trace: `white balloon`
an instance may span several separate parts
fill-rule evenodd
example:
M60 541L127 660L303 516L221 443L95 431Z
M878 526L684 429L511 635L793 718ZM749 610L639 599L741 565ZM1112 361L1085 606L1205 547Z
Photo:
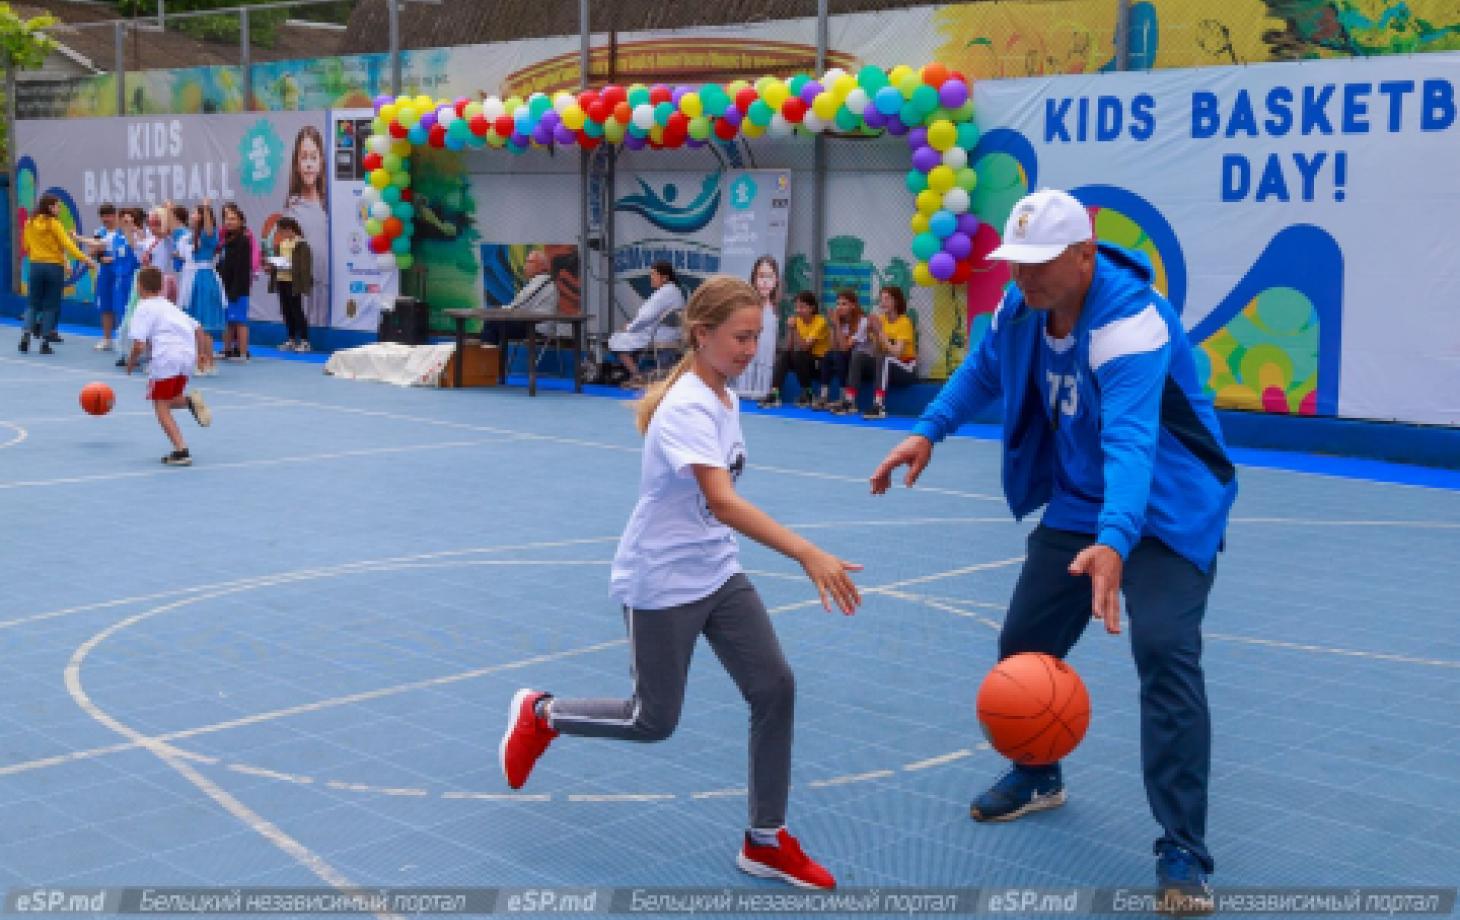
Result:
M553 108L560 114L569 106L576 102L575 97L566 92L559 92L553 96L552 103Z
M500 98L492 95L482 102L483 117L493 120L506 113L504 104Z
M871 99L864 89L859 86L851 91L846 98L846 105L850 111L860 115L871 103Z
M370 210L371 216L378 220L383 221L391 216L393 211L389 203L382 200L378 200L371 205Z
M396 266L396 260L393 251L380 254L376 254L376 264L378 268L385 269L394 269Z
M379 190L367 184L362 192L362 203L367 213L370 211L374 204L381 201Z
M452 106L443 106L436 112L437 123L446 128L459 117Z
M960 187L956 187L944 193L942 200L943 208L954 214L967 212L971 204L969 193Z
M826 130L827 125L813 112L808 110L804 116L802 122L802 126L807 130L814 133L819 133Z
M968 159L966 150L961 147L955 146L945 151L942 156L942 160L943 164L956 171L967 166Z
M846 72L843 68L835 67L828 70L820 81L823 87L830 90L839 77L846 76Z
M792 132L792 125L779 113L774 113L767 128L767 133L774 137L782 137L789 136Z
M390 148L390 137L386 135L371 135L367 142L370 150L382 156L389 152Z
M647 131L653 128L656 123L655 120L653 107L647 103L643 103L634 108L632 116L632 120L633 124L643 130Z

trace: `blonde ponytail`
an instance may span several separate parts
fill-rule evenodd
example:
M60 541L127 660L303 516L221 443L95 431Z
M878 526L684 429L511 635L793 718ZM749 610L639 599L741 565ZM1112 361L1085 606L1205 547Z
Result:
M666 378L649 386L644 395L634 406L636 427L641 435L646 434L653 416L669 390L692 368L698 343L695 337L696 329L712 331L726 321L739 307L760 307L760 298L753 287L743 280L726 275L716 275L708 278L696 288L685 307L685 323L686 349L684 355Z

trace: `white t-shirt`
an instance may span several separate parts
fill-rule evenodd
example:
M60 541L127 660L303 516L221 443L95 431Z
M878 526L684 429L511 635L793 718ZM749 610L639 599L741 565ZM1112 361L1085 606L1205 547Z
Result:
M199 328L199 323L165 298L158 296L138 301L130 321L130 336L133 340L147 343L150 349L149 378L162 379L193 373L197 360L195 329Z
M738 401L732 397L729 407L691 370L674 383L655 412L647 433L642 456L640 496L619 543L612 568L611 593L621 604L638 609L655 610L683 605L707 597L740 570L735 532L712 516L691 466L704 465L727 469L736 480L745 467L746 452L739 422Z

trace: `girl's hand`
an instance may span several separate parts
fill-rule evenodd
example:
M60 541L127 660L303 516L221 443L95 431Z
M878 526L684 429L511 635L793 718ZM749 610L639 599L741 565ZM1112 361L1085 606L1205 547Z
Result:
M860 593L847 573L862 570L862 565L842 560L814 546L810 546L799 560L808 577L817 588L824 609L831 612L833 599L845 615L852 615L861 602Z

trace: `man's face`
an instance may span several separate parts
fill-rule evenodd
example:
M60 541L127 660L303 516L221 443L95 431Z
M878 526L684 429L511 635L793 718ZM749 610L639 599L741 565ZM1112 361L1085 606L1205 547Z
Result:
M1095 245L1092 241L1071 245L1049 262L1035 264L1010 263L1011 277L1022 293L1026 302L1032 309L1049 310L1074 306L1082 299L1093 271Z
M542 255L540 251L535 251L526 258L524 265L524 271L526 276L530 278L540 274L545 273L548 269L546 258Z

